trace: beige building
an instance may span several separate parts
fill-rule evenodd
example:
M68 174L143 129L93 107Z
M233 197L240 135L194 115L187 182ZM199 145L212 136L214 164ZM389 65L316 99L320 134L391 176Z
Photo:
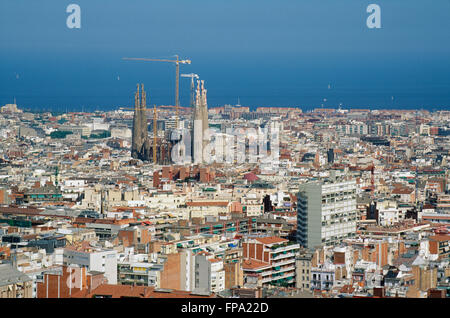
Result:
M223 201L198 201L196 202L186 202L186 206L189 213L190 218L196 218L194 217L202 218L208 216L219 216L219 214L228 214L230 211L231 202Z
M10 264L6 263L7 264L0 264L0 298L32 298L33 286L32 279L28 276L24 274L16 269Z
M94 229L80 228L67 228L65 229L60 229L58 232L65 235L65 237L67 241L67 243L72 244L77 242L88 241L96 241L97 239L96 234Z
M310 290L311 271L313 254L311 253L300 253L300 254L296 259L296 288L297 288L303 291L306 290Z

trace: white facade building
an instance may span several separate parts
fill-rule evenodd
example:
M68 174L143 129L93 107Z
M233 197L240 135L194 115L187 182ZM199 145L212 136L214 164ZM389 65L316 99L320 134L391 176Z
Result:
M326 180L317 182L308 182L299 186L297 210L297 240L302 246L313 248L322 245L336 245L344 239L354 236L356 232L357 206L356 203L356 180L348 180L334 181L326 178Z
M96 250L93 248L84 248L78 250L74 248L65 248L63 256L63 265L69 266L73 264L87 267L89 271L95 271L102 272L107 279L109 284L117 284L117 252L114 250L101 250L103 249Z

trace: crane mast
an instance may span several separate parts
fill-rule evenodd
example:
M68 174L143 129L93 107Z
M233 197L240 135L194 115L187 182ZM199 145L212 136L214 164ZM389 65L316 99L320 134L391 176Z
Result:
M175 89L175 97L176 117L176 126L178 130L179 114L179 75L180 77L179 70L179 65L182 64L191 64L191 60L187 59L183 60L180 60L178 55L175 55L176 59L175 60L163 59L140 58L126 58L128 57L123 58L123 60L144 61L151 61L166 62L175 63L176 68Z

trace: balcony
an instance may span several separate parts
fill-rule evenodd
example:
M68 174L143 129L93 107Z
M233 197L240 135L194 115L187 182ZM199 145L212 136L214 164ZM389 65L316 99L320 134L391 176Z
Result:
M290 266L288 267L282 268L277 272L284 272L293 271L295 270L295 266Z
M299 224L303 227L306 227L308 223L307 220L304 220L299 218L297 221L297 224Z
M135 279L128 277L124 277L126 278L120 278L119 282L120 281L124 283L140 283L144 284L148 283L148 281L144 279L140 278L142 279L133 278Z
M295 253L287 253L285 254L281 254L276 256L271 259L274 261L275 261L288 258L295 257Z
M267 277L262 279L262 283L267 283L272 281L272 280L271 276L269 276Z
M291 250L299 247L300 246L295 246L295 244L291 244L289 245L273 246L270 248L270 252L273 253L281 253L286 251L290 251Z
M299 219L307 221L308 217L307 213L299 213L298 216Z
M125 274L140 275L144 274L145 276L146 272L140 271L136 271L129 269L119 269L118 272L120 274Z
M272 267L281 266L290 264L294 264L295 263L295 259L291 258L293 259L290 259L278 262L272 262Z
M294 279L294 277L295 273L291 272L293 273L286 273L282 275L273 276L272 274L272 281L276 281L284 279L289 278L289 280Z

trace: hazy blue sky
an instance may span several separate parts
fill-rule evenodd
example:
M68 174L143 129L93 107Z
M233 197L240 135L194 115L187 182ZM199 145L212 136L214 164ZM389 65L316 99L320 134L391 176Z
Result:
M298 106L308 108L320 106L326 97L325 107L335 107L340 103L349 107L399 107L450 108L450 0L164 0L0 0L0 105L10 102L16 97L19 106L35 108L90 109L131 105L136 83L145 83L151 104L172 104L174 100L174 66L170 63L121 61L122 57L168 58L176 54L192 60L192 64L181 68L182 73L198 73L206 83L209 105L236 104L238 96L242 105ZM66 8L71 2L81 6L81 30L68 29ZM382 29L368 29L366 7L372 3L380 4ZM181 101L184 106L189 103L189 80L181 78Z

